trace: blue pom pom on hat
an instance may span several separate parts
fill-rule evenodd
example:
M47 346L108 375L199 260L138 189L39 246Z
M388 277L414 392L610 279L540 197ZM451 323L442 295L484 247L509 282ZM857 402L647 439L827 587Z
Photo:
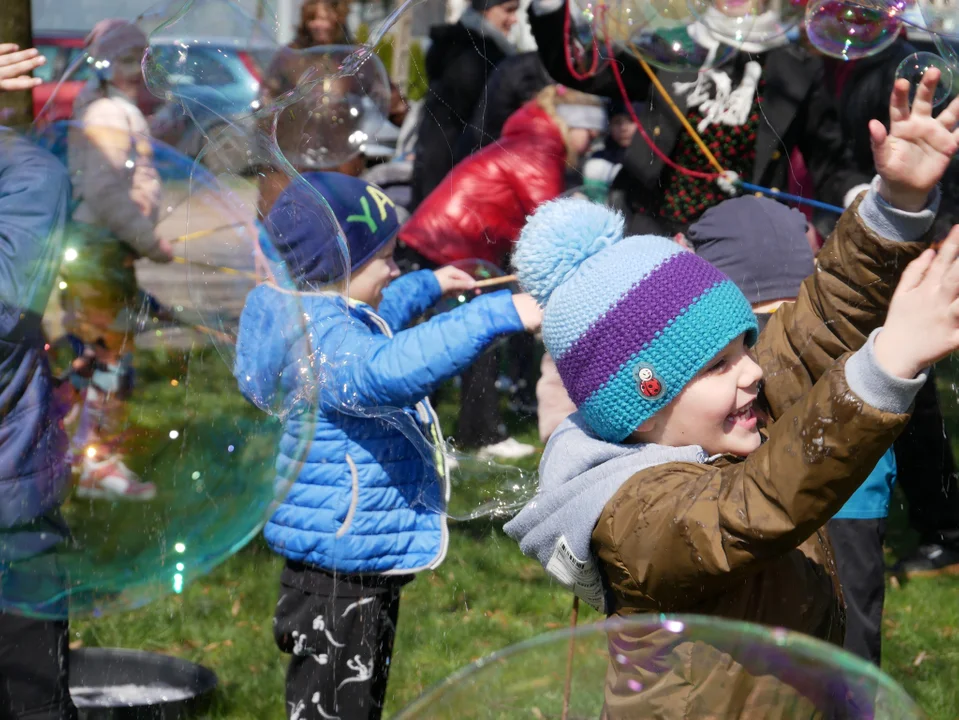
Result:
M667 238L652 235L623 237L624 221L622 215L606 207L578 198L564 198L541 205L522 231L512 260L521 284L544 308L543 341L555 360L563 383L587 424L603 439L619 443L672 401L706 364L742 333L751 345L759 331L751 306L736 285L712 265Z

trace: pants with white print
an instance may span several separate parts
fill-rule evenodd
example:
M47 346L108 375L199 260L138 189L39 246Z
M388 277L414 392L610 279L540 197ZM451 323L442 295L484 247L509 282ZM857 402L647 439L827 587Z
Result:
M334 575L317 568L289 561L281 576L281 586L274 619L274 635L279 649L292 655L286 678L286 704L289 720L377 720L381 717L385 696L398 615L400 587L411 580L412 576L395 577Z

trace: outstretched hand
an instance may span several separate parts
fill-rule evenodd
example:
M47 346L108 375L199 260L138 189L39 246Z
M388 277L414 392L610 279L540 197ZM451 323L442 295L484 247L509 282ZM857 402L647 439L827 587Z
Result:
M928 249L905 269L890 304L885 324L876 339L874 348L877 361L888 373L904 378L913 378L924 369L959 349L959 230L959 226L955 226L937 251Z
M934 94L940 78L939 69L931 68L923 74L910 110L909 97L910 86L908 80L900 79L895 82L890 101L890 127L888 131L878 120L872 120L868 126L876 169L881 179L879 193L886 202L902 210L916 213L925 207L929 195L942 177L952 157L959 149L959 131L955 130L959 115L959 98L954 99L935 119L932 115Z
M31 48L20 50L18 45L11 43L2 43L0 47L0 92L6 92L28 90L41 84L43 80L31 76L32 71L46 63L46 59L35 49Z
M473 289L476 281L470 274L460 269L450 265L442 267L434 271L437 280L444 295L450 293L467 291Z

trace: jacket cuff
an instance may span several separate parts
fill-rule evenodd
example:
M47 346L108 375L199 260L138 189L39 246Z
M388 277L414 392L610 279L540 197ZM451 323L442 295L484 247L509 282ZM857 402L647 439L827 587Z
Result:
M442 290L434 272L430 270L423 269L409 274L420 279L423 284L423 288L429 295L431 305L439 301L442 297Z
M874 346L875 338L882 328L877 328L870 335L864 346L849 357L845 366L845 379L850 390L866 403L882 411L899 414L907 412L911 406L918 392L927 380L927 373L922 373L913 379L904 379L890 374L880 366L874 355Z
M855 201L862 192L866 191L871 187L871 183L861 183L854 186L845 193L843 200L843 208L846 209Z
M538 16L549 14L558 10L564 6L565 0L532 0L531 7L531 12Z
M933 190L924 209L917 213L906 212L893 207L880 197L878 190L880 180L878 174L873 180L858 210L860 217L868 228L885 239L900 242L907 242L919 240L932 227L938 211L941 195L938 186Z

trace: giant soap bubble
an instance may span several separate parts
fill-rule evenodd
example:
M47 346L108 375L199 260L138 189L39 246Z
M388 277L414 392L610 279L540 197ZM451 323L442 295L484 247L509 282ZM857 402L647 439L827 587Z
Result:
M882 0L870 0L864 4L848 2L844 0L816 0L807 6L805 20L806 33L810 43L824 54L846 60L853 60L877 54L896 41L902 26L901 18L902 6L893 2L886 3Z
M924 715L899 685L874 666L836 647L795 632L701 616L643 615L545 634L477 661L429 690L397 716L403 720L437 720L449 718L603 718L603 710L614 710L617 717L697 717L727 720L766 717L788 720L815 718L869 718L873 720L916 720Z

